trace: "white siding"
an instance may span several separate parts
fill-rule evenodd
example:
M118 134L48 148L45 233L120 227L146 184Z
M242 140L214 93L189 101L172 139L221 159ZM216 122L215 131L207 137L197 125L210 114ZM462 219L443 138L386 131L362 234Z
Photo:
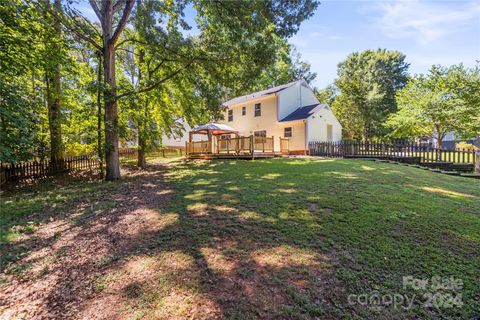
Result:
M277 122L277 96L271 95L269 96L229 107L233 112L233 121L228 121L228 111L224 110L224 119L217 122L219 123L226 124L239 131L240 136L250 136L256 131L260 131L265 130L268 137L274 136L274 151L280 151L280 142L279 137L283 137L285 127L292 127L293 136L290 139L290 150L304 150L305 144L305 127L303 121L287 122ZM254 107L256 103L261 103L261 116L257 117L254 116ZM243 117L241 113L244 106L246 107L246 115Z
M176 119L177 125L182 125L184 129L180 135L168 136L166 134L162 134L161 141L162 141L162 145L168 147L185 147L186 143L189 139L189 131L191 131L191 128L185 120L181 119L177 120ZM194 141L207 140L207 136L205 135L194 135L193 138Z
M334 115L331 110L324 107L308 118L307 128L308 132L308 141L328 141L327 136L327 125L332 125L332 141L340 141L342 138L342 127Z
M307 106L319 103L315 95L311 89L300 84L302 83L298 83L288 88L283 90L278 93L279 108L278 115L278 120L281 120L301 106Z

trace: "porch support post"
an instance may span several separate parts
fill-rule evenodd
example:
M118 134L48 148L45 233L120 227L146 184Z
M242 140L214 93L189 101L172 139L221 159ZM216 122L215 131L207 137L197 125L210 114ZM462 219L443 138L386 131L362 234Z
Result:
M480 174L480 149L477 149L475 152L475 172L479 174Z
M209 144L210 144L210 153L213 153L213 147L212 138L212 134L211 130L208 130L207 132Z

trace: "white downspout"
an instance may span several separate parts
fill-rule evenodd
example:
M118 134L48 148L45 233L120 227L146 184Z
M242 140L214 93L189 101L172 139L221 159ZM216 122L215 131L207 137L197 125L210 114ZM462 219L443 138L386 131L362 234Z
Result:
M308 117L305 121L304 119L305 129L305 155L307 155L309 149L308 148L308 139L309 141L308 132Z

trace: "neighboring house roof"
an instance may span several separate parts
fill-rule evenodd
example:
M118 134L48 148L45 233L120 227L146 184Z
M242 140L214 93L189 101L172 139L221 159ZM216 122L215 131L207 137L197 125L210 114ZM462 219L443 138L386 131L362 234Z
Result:
M307 85L305 81L303 80L298 80L296 81L264 90L256 92L242 96L234 98L223 103L222 105L226 107L227 107L241 103L242 103L255 99L273 94L277 93L294 85L298 83L302 83L303 85Z
M288 115L284 118L280 120L280 122L293 121L298 120L302 120L307 118L311 115L313 114L319 109L326 107L328 108L328 106L324 104L312 104L314 105L305 106L297 108L297 109Z

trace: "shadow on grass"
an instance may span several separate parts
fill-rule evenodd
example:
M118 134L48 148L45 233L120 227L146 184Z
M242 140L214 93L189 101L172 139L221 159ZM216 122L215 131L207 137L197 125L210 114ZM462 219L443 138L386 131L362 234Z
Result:
M98 189L65 211L66 229L59 229L52 223L51 237L37 237L17 265L34 265L29 275L23 276L26 283L18 287L18 294L6 294L4 304L17 300L18 310L35 300L43 303L37 312L58 317L66 316L107 318L117 315L157 318L179 317L218 318L297 318L367 316L386 318L398 316L398 310L386 309L376 312L347 304L348 293L368 292L379 287L385 290L401 290L401 276L412 274L427 277L437 272L465 277L468 294L479 294L474 287L479 243L473 232L479 224L478 218L467 226L466 222L479 206L473 198L465 197L461 204L424 189L425 185L478 197L478 188L449 179L457 177L436 178L430 181L426 175L414 177L403 169L400 176L384 165L347 161L287 160L174 163L167 172L163 165L152 165L148 171L125 180L101 196L97 210L87 208ZM33 282L44 289L43 295L29 295L28 286ZM462 315L470 315L476 306L472 299ZM403 315L414 317L422 314L423 310L417 309ZM468 244L456 251L448 250L460 242ZM21 241L9 245L12 250L26 245ZM462 207L465 212L456 215L451 212ZM11 287L16 282L9 277L6 287ZM429 198L432 205L418 206ZM445 227L441 232L434 228ZM443 236L444 242L436 241Z

